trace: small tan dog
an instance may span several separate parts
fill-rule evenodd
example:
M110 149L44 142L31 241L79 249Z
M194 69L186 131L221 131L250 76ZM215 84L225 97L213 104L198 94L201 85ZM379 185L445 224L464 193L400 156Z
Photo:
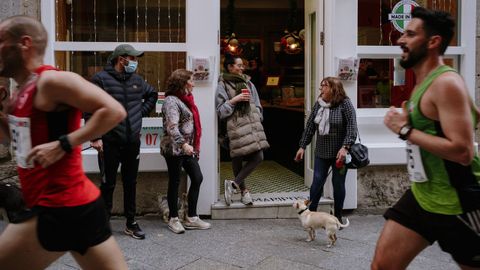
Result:
M349 221L346 217L346 224L344 225L340 223L338 219L334 216L327 213L321 212L313 212L308 209L309 200L301 201L303 200L298 200L293 204L293 208L298 209L299 218L301 222L303 227L307 230L308 234L307 242L313 241L316 236L316 229L324 228L330 241L327 247L331 247L335 245L336 239L337 241L336 233L338 229L348 227L349 225Z

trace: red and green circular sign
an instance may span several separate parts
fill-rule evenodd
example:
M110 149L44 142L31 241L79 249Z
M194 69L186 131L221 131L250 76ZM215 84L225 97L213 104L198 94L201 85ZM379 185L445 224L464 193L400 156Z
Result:
M402 0L395 5L392 10L392 13L389 14L389 19L392 23L395 28L396 29L400 32L403 33L406 27L406 26L411 19L411 11L412 11L414 7L419 6L415 1L407 0Z

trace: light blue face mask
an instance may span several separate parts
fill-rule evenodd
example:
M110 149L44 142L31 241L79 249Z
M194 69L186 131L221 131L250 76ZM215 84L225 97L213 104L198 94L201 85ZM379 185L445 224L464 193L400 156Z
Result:
M138 61L135 61L129 60L127 66L124 66L125 72L128 73L134 73L136 70L138 65Z

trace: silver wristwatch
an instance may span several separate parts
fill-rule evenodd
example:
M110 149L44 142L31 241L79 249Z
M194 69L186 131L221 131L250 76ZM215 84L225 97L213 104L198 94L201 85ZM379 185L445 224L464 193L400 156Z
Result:
M407 140L413 128L408 124L406 124L400 128L398 135L399 133L399 138L403 140Z

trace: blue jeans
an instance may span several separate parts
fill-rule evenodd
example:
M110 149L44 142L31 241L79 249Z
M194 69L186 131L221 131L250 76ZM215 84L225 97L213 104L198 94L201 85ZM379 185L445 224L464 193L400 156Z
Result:
M342 174L337 167L336 169L335 163L336 159L326 159L315 157L314 170L313 180L312 184L310 188L310 199L311 203L309 207L309 211L317 211L318 204L321 197L323 193L323 188L327 178L329 169L331 166L333 174L332 178L334 198L334 209L336 218L341 218L341 215L345 198L345 183L347 168Z

